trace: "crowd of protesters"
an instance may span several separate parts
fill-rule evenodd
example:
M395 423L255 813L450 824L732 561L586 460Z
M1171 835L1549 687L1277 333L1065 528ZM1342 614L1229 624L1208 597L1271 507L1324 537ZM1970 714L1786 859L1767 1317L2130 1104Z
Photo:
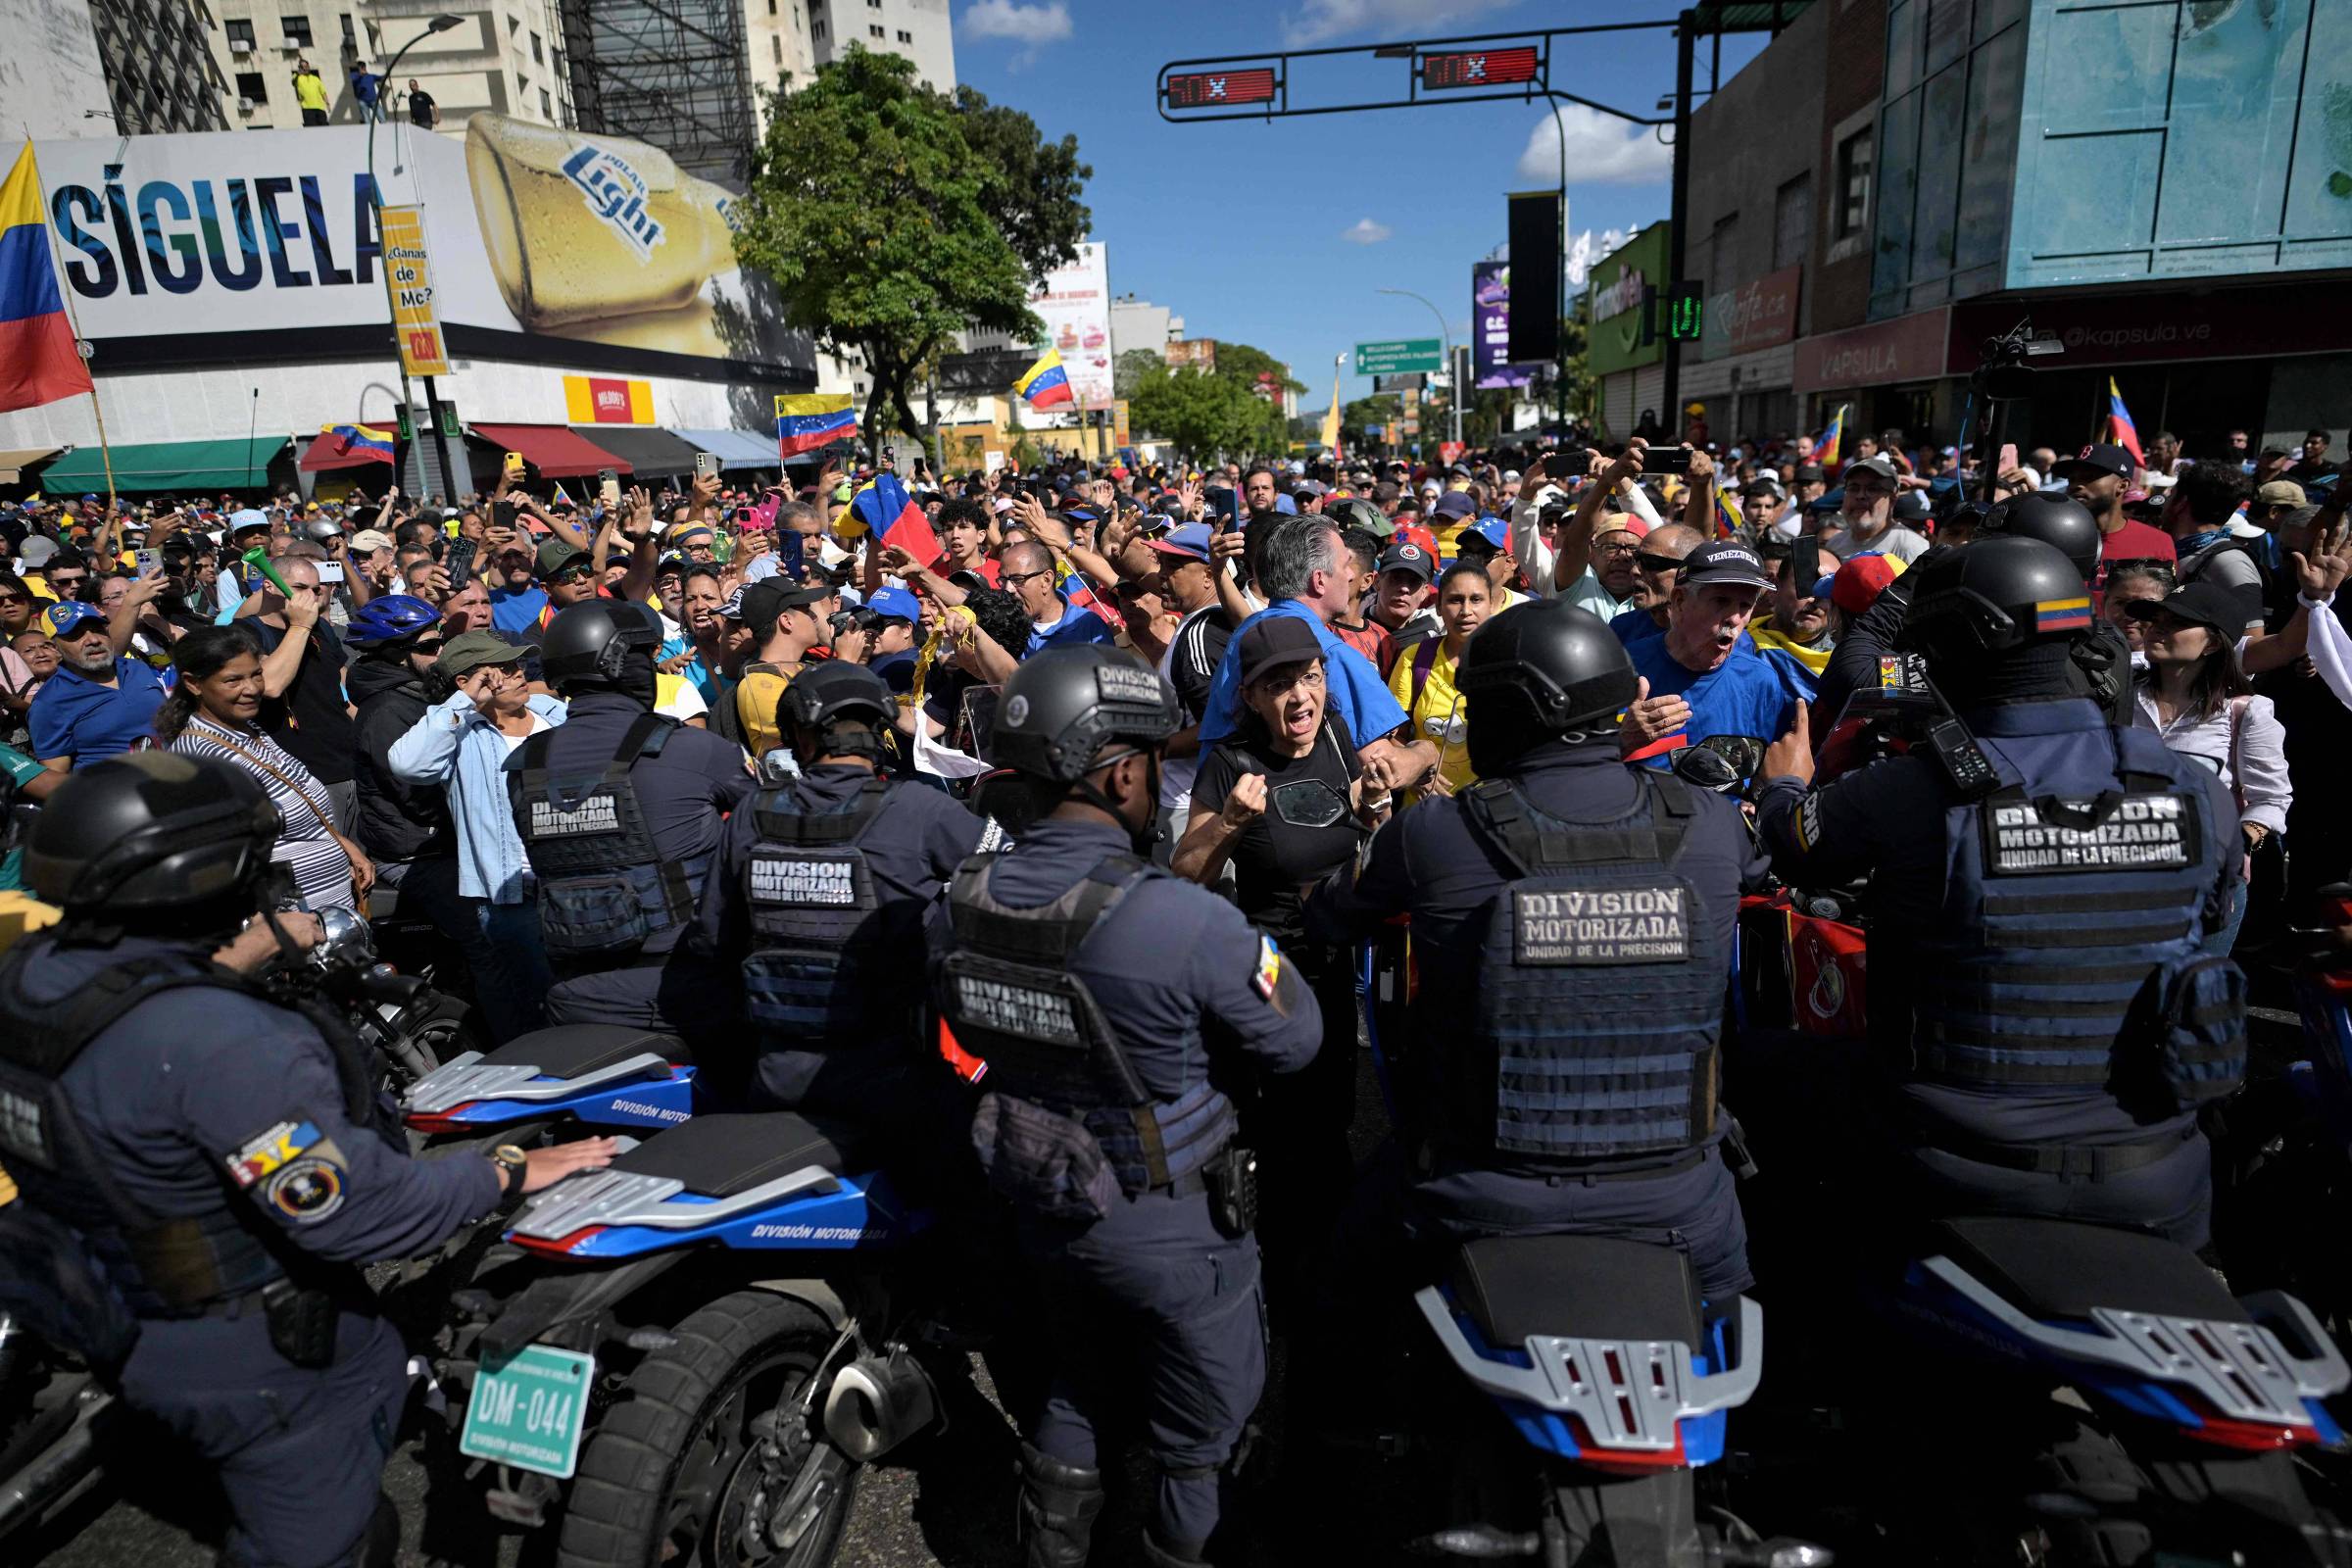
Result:
M2137 721L2210 763L2237 795L2256 862L2307 889L2352 873L2352 838L2324 788L2352 736L2352 715L2315 664L2302 626L2344 574L2342 468L2324 430L2292 449L2252 449L2243 430L2208 456L2160 431L2145 449L2021 447L2016 466L1983 483L1956 450L1887 430L1828 453L1803 436L1690 445L1590 439L1580 430L1453 462L1326 461L1170 466L1056 460L961 475L897 474L929 528L928 560L876 536L850 505L873 471L812 463L784 487L738 491L708 475L684 489L543 499L514 472L479 496L380 498L34 502L0 512L0 750L17 796L37 804L70 769L144 745L213 756L250 769L281 809L283 860L306 906L364 905L379 881L444 906L495 1003L502 1037L528 1025L546 973L501 771L514 748L565 713L537 672L535 641L559 610L597 596L636 601L661 623L661 711L738 742L748 770L783 768L776 701L802 669L828 658L870 664L904 700L897 771L956 789L986 770L987 698L1020 661L1050 647L1115 642L1168 674L1191 720L1162 770L1160 857L1185 875L1233 886L1254 920L1289 938L1298 888L1353 840L1267 817L1267 786L1317 779L1348 807L1390 808L1474 782L1452 674L1477 627L1524 597L1563 596L1611 623L1645 681L1621 732L1628 760L1649 761L1710 733L1779 737L1815 702L1840 633L1924 551L1968 538L1992 499L2060 492L2090 509L2104 541L2092 599L2131 640ZM1298 623L1242 642L1269 615Z

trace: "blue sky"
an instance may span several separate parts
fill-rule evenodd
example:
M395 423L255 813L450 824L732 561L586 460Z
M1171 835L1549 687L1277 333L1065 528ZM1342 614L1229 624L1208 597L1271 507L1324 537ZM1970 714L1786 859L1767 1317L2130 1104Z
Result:
M1507 192L1557 187L1558 144L1543 100L1206 124L1163 122L1152 98L1158 68L1169 60L1438 37L1606 21L1672 19L1683 0L1618 0L1606 7L1523 0L955 0L957 77L1030 114L1049 137L1073 132L1095 172L1087 188L1095 238L1107 244L1111 289L1172 308L1186 319L1186 336L1250 342L1292 365L1312 409L1328 404L1334 357L1360 339L1433 335L1439 323L1424 305L1374 290L1409 288L1441 307L1456 342L1467 341L1471 265L1503 243ZM1623 230L1666 217L1670 152L1645 129L1570 109L1569 232ZM1675 82L1672 33L1663 30L1563 41L1575 66L1555 86L1637 113L1650 113ZM1406 61L1300 62L1292 78L1293 104L1401 96ZM1761 42L1732 39L1725 47L1726 74ZM1346 373L1341 398L1368 394L1370 381Z

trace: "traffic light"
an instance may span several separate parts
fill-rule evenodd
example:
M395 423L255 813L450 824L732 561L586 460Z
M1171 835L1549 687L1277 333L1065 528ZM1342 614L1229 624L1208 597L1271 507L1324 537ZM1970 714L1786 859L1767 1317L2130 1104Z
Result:
M1670 340L1696 341L1701 338L1703 323L1703 304L1700 284L1694 280L1670 283L1667 300L1667 335Z

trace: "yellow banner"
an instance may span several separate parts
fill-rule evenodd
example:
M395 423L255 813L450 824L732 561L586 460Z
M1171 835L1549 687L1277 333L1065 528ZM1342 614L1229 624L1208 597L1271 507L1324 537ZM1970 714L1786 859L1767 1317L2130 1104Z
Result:
M564 381L568 422L574 424L611 423L651 424L655 420L650 380L565 375Z
M394 326L405 372L414 376L444 375L450 372L446 347L437 318L419 207L384 207L380 216L382 254L391 287Z

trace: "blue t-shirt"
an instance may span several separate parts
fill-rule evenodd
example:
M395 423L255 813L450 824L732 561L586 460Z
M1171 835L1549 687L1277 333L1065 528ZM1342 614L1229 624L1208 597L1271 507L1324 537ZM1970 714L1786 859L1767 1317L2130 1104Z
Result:
M1779 738L1793 723L1793 699L1778 673L1759 655L1735 648L1722 664L1704 673L1693 673L1671 657L1663 636L1635 643L1628 651L1637 673L1647 680L1649 698L1680 695L1689 703L1692 713L1683 733L1693 741L1716 735L1754 736L1769 741ZM1663 753L1644 760L1650 766L1667 767L1670 757Z
M1072 605L1066 595L1057 593L1056 597L1062 608L1060 618L1050 628L1042 629L1032 625L1024 657L1034 656L1048 648L1115 643L1115 631L1101 618L1091 612Z
M493 608L493 623L496 630L510 639L528 637L537 630L540 615L551 602L543 587L534 585L526 589L491 589L488 596Z
M117 685L110 687L83 678L62 663L36 694L26 717L34 756L43 761L69 756L76 768L129 751L135 743L154 739L153 718L167 692L163 681L154 670L138 660L126 657L116 661Z
M1202 750L1235 731L1241 711L1240 665L1242 635L1258 620L1269 615L1290 615L1307 620L1323 650L1329 705L1360 744L1389 735L1408 721L1406 713L1389 688L1384 677L1363 655L1338 637L1307 605L1287 599L1250 616L1232 633L1210 688L1200 728L1200 743Z
M1622 644L1630 648L1637 642L1663 635L1665 628L1656 622L1647 608L1638 608L1621 612L1609 620L1609 627Z

